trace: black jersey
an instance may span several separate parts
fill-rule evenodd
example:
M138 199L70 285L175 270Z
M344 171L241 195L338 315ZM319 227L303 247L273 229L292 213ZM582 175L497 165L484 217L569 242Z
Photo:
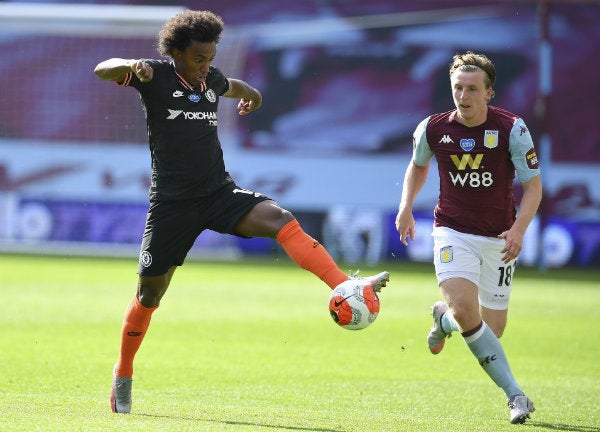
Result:
M205 83L202 87L193 87L177 73L172 63L158 60L145 60L153 69L153 80L143 84L133 73L129 73L121 85L135 87L139 92L146 119L151 157L151 184L149 192L150 200L178 200L206 196L225 185L233 181L225 169L222 149L217 134L217 112L219 97L228 90L228 81L219 69L211 67Z

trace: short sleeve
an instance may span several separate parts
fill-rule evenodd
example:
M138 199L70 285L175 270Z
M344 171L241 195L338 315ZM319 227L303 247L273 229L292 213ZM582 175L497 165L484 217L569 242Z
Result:
M209 87L213 89L220 97L229 90L229 82L228 80L221 71L221 70L216 67L211 66L209 78Z
M413 134L413 155L412 159L416 166L423 166L427 165L433 156L433 153L427 141L426 133L427 127L429 121L429 117L428 117L419 123Z
M527 182L536 176L540 175L539 162L538 156L533 143L531 135L523 120L519 117L513 125L510 133L509 144L509 150L514 167L518 178L521 183Z

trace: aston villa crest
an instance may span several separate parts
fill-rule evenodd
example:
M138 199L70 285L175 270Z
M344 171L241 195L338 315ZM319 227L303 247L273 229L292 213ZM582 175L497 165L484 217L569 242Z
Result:
M491 149L497 147L498 143L498 131L496 130L485 130L484 141L484 146Z

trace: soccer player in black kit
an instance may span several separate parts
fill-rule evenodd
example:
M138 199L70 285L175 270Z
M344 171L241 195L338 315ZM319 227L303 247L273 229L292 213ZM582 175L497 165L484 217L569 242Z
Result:
M176 268L182 265L196 238L206 229L238 236L274 238L295 263L319 277L332 289L350 278L337 265L322 245L304 232L294 216L267 196L238 186L225 169L222 150L217 133L217 108L220 96L239 99L237 107L240 115L246 115L259 108L263 102L260 92L242 80L227 77L212 64L223 27L223 20L213 12L187 10L169 19L159 33L158 53L172 60L132 59L111 58L98 64L94 72L101 79L132 87L139 92L146 118L151 156L151 184L149 192L150 204L140 251L137 290L126 310L122 328L119 357L114 369L110 401L113 412L130 413L133 361L145 335L152 315L166 291ZM386 271L363 279L378 290L390 279Z
M407 240L415 237L415 222L412 212L414 200L426 181L430 161L434 156L437 160L440 187L439 200L434 211L434 262L439 288L446 302L436 302L432 308L434 324L427 337L429 348L433 354L439 354L453 331L459 331L470 350L488 375L505 393L508 399L510 423L524 423L534 409L534 405L521 389L512 373L502 346L499 341L507 322L507 314L516 260L521 250L525 231L536 213L542 197L542 187L537 155L528 128L520 117L501 108L489 105L494 93L496 74L494 64L483 54L468 52L453 57L449 70L451 89L456 109L429 116L418 125L413 135L413 157L406 171L396 224L402 244L408 245ZM517 213L513 191L515 172L522 185L524 193Z

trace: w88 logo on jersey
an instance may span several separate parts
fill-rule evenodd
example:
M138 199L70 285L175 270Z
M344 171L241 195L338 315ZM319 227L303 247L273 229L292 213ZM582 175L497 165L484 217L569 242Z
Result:
M469 186L475 188L492 186L493 182L493 177L491 172L485 172L479 171L484 155L482 154L476 154L474 157L470 154L466 153L460 157L457 155L450 155L450 158L458 172L449 171L450 178L453 185L462 187ZM466 171L469 168L474 171Z
M474 172L455 173L449 172L452 184L455 186L459 186L463 187L468 186L475 188L484 187L489 187L493 185L493 178L491 172L486 172L472 171Z

